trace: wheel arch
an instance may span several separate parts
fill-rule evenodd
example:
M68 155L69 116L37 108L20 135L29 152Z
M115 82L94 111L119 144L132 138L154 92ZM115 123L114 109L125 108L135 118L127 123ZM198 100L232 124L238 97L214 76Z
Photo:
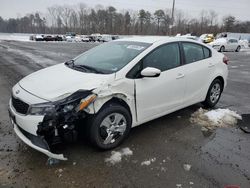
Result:
M125 95L120 93L116 93L116 94L109 95L104 97L104 96L99 98L90 105L86 110L87 113L92 114L97 114L98 112L109 104L111 103L115 103L120 105L126 108L128 111L132 119L132 121L133 123L136 118L136 113L134 108L134 100Z
M222 76L218 76L214 79L213 79L210 85L211 85L213 81L217 79L221 81L222 85L222 92L224 90L225 82L223 77Z
M103 104L100 110L106 106L111 103L114 103L122 106L126 108L129 112L131 116L132 119L132 115L131 110L129 106L126 101L121 98L119 98L115 96L113 97L107 101Z

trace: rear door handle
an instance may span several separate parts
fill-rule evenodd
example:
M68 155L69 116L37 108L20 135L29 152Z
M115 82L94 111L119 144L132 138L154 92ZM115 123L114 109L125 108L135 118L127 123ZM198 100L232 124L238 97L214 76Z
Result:
M178 73L177 77L176 78L176 79L180 79L184 77L185 75L181 73Z

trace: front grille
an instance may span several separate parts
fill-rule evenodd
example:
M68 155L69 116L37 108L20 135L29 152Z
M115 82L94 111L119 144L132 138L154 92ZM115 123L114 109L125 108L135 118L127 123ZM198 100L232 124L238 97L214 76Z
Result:
M21 114L27 114L29 107L29 105L28 104L24 102L19 99L15 98L12 96L12 105L16 111L17 112Z

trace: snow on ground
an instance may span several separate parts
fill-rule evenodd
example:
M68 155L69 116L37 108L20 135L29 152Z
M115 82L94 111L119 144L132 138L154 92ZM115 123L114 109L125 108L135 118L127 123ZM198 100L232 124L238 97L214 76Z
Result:
M0 33L0 40L7 40L22 41L30 41L29 38L31 34L14 33Z
M156 158L151 158L153 159L146 160L141 163L142 167L144 165L148 166L152 163L156 161Z
M191 165L189 164L184 164L183 167L185 171L190 171L191 167Z
M117 163L121 162L123 156L129 156L133 155L133 151L131 150L127 147L128 148L124 148L119 151L113 151L112 150L111 155L110 157L105 159L105 162L110 163L113 165Z
M234 111L232 111L229 109L219 109L211 110L209 111L201 108L192 114L190 119L191 123L195 123L207 128L212 129L216 128L217 127L227 127L236 125L237 121L238 120L242 119L242 117Z

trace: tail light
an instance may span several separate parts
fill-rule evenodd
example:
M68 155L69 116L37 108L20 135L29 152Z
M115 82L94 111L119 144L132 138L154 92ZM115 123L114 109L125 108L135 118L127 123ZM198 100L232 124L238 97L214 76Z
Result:
M223 59L223 64L224 62L227 66L229 62L229 60L227 56L226 56L224 56Z

